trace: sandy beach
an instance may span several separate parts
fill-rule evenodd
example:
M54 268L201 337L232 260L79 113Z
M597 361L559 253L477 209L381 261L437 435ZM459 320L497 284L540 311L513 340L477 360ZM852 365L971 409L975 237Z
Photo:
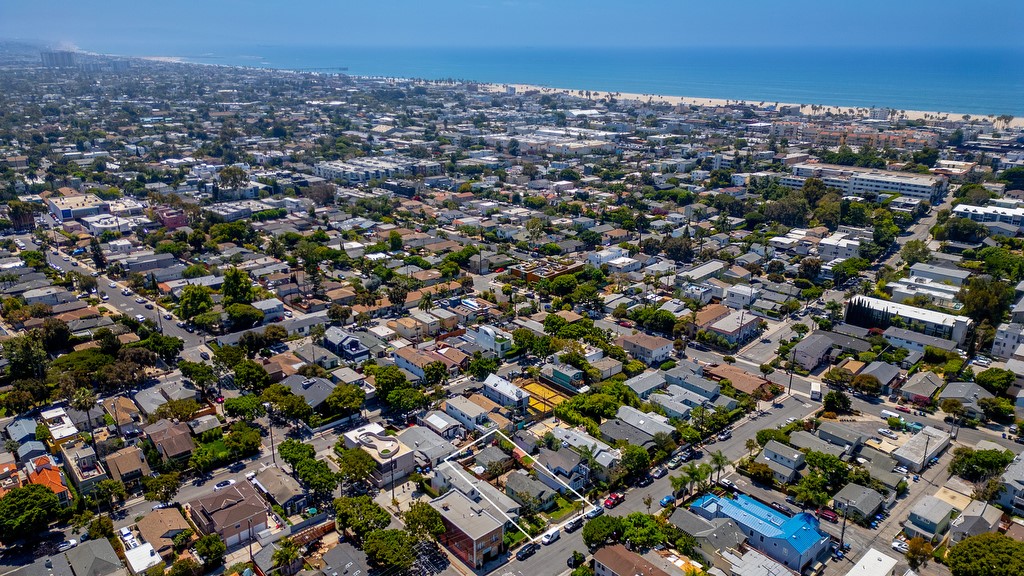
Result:
M799 106L803 114L810 116L823 114L829 111L837 115L847 115L855 117L868 117L869 109L865 108L819 104L803 104L765 101L737 100L628 93L615 93L600 91L589 91L591 99L597 100L612 96L619 100L632 100L644 102L663 103L675 106L680 105L693 105L705 107L715 107L733 104L746 104L754 106L762 106L768 104L776 104L780 106ZM909 110L900 110L900 116L910 120L961 120L966 113L975 119L996 122L996 115L975 115L965 112L940 112ZM546 87L527 84L480 84L485 90L496 92L504 92L507 87L514 87L517 92L536 90L544 94L568 94L582 96L588 91ZM1024 118L1014 118L1010 123L1011 128L1024 128ZM1003 123L998 121L997 126L1002 129Z

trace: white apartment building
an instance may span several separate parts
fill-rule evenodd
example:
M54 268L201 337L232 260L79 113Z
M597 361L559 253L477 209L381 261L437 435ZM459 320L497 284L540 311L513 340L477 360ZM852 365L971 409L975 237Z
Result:
M837 259L843 260L858 257L860 253L860 241L850 238L848 234L836 232L829 237L821 240L818 245L818 249L819 259L825 262L830 262Z
M588 255L588 262L595 267L599 267L603 264L608 263L618 258L628 256L628 252L617 246L612 246L602 250L593 252Z
M962 204L953 208L953 216L961 218L968 218L975 222L982 223L998 222L1020 227L1024 227L1024 207L1016 206L1011 207L1007 206L974 206Z
M748 308L760 295L760 291L757 289L748 285L735 285L726 289L723 304L731 308L735 309Z
M947 182L944 177L936 175L926 175L904 172L893 172L875 169L815 163L794 164L792 174L778 174L780 184L793 188L802 187L807 178L820 178L827 186L836 188L849 195L876 195L883 192L894 192L909 197L932 201L941 197L947 189Z
M993 356L1002 359L1007 359L1011 357L1018 346L1024 342L1024 324L1016 323L1003 323L997 329L991 352Z

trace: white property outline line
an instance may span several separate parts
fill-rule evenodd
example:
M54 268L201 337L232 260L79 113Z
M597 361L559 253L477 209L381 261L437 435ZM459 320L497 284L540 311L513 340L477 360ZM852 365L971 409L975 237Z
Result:
M531 543L535 543L546 531L534 538L514 520L503 511L499 505L494 502L483 492L479 492L481 497L485 500L505 518L507 522L511 523L528 538ZM584 502L584 511L591 505L590 500L562 481L544 465L539 463L534 457L527 455L531 460L533 466L540 466L546 474L574 493L578 499ZM448 455L441 463L447 463L467 449L486 439L493 434L497 434L506 441L515 446L514 442L496 427L457 452ZM472 485L472 481L465 475L460 464L456 461L451 469L459 475L468 485ZM559 528L567 522L555 526Z

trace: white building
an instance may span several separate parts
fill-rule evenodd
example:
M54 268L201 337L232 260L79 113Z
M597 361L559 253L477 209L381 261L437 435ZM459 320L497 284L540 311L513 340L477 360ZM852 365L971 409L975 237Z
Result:
M1024 324L1016 323L1002 323L997 329L991 352L993 356L1002 359L1007 359L1011 357L1020 344L1024 343Z
M826 262L838 259L847 259L859 257L860 251L860 243L858 240L851 238L846 234L837 232L828 237L821 240L818 245L818 249L819 259Z
M494 374L489 374L483 383L483 395L504 407L512 407L524 413L529 406L531 396L528 392L516 386L508 380Z
M735 309L748 308L760 295L760 291L752 286L746 285L734 285L725 290L725 298L723 302L726 306Z
M478 346L494 353L498 358L502 358L511 348L513 344L513 340L511 334L497 327L484 325L479 327L475 330L471 329L467 330L467 335L469 335Z

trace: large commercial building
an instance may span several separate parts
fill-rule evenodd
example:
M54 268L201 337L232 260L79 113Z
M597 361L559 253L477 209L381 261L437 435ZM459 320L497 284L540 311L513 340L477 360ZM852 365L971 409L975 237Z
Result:
M800 188L808 178L819 178L829 187L836 188L849 195L874 196L884 192L893 192L906 196L932 202L941 198L946 192L947 182L944 177L936 175L926 175L904 172L894 172L876 169L815 163L803 163L794 165L792 174L778 174L779 182L787 187Z
M314 175L329 180L342 180L352 184L369 182L371 180L383 180L391 178L413 176L431 176L441 174L442 168L439 163L400 156L389 157L355 158L346 161L330 161L318 163L314 166Z
M861 295L857 295L847 303L846 322L865 328L885 328L902 323L907 329L928 335L952 340L962 345L970 334L973 322L969 317L948 314Z

